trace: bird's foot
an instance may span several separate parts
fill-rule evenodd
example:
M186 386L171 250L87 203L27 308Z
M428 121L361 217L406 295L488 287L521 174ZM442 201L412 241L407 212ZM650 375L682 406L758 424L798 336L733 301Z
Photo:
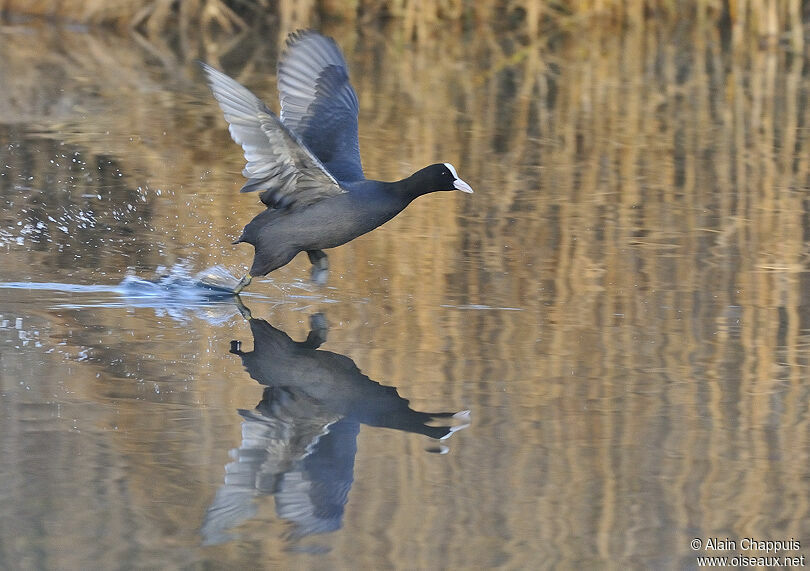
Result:
M312 348L316 349L327 340L328 324L324 314L320 312L313 314L310 318L310 331L306 341L306 345Z
M237 308L242 316L247 320L251 320L252 316L251 312L248 307L244 305L240 297L237 295L235 298Z
M324 286L327 282L329 273L328 269L321 269L313 266L311 273L311 279L313 283L319 286Z
M250 284L252 280L252 276L250 274L246 274L240 281L234 289L233 294L237 295L246 287Z
M325 285L328 278L328 274L329 266L327 254L321 250L309 250L307 252L309 259L312 264L311 278L314 283L318 285Z

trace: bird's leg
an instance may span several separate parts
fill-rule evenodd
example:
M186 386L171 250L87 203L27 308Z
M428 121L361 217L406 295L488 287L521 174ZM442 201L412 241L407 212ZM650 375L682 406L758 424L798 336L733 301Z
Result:
M324 314L319 312L310 316L310 331L307 338L303 343L306 347L316 349L327 340L328 325Z
M238 294L246 287L250 284L252 280L252 276L250 274L246 274L240 281L234 289L233 293L236 295Z
M252 319L252 314L248 307L244 305L240 297L237 295L235 298L236 306L240 313L245 319L250 320Z
M307 252L309 259L313 266L311 276L312 280L317 284L321 285L325 284L328 277L328 271L329 267L327 254L322 250L308 250Z

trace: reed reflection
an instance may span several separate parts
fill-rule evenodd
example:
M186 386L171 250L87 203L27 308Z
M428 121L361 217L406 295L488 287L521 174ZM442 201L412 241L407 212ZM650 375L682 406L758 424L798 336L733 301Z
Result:
M242 418L242 443L232 453L233 461L225 466L225 484L219 488L203 522L201 533L206 544L217 544L233 538L230 530L258 514L257 497L268 495L274 496L276 514L291 524L287 538L292 543L309 535L332 532L340 528L353 481L357 439L361 424L425 435L435 441L428 451L447 452L443 440L469 425L469 411L432 413L413 410L394 387L384 386L364 375L349 357L319 348L326 340L328 328L325 316L319 313L310 317L310 331L305 341L296 341L264 320L252 318L245 308L253 336L253 351L243 352L240 341L232 341L230 352L239 357L250 376L265 387L261 401L253 410L238 410Z

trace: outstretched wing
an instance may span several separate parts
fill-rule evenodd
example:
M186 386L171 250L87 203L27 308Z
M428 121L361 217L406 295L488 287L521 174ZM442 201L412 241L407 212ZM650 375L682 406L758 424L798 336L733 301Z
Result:
M250 91L231 78L200 61L211 89L220 106L229 125L229 131L234 141L242 146L247 163L242 173L249 180L240 191L266 190L261 195L262 201L269 206L279 208L304 206L325 198L345 192L335 178L306 146L295 133L285 126L273 112Z
M358 133L358 99L350 82L346 63L335 41L312 31L300 31L290 35L287 41L288 48L280 60L278 71L278 87L281 104L281 121L298 136L338 181L354 181L364 179L359 150Z

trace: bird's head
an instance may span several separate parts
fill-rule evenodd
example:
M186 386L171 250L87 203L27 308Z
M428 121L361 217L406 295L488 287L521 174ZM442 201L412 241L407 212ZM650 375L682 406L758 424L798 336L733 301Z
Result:
M459 190L465 193L473 193L473 190L469 184L460 179L455 168L449 163L437 163L424 168L419 172L421 183L424 187L426 192Z

